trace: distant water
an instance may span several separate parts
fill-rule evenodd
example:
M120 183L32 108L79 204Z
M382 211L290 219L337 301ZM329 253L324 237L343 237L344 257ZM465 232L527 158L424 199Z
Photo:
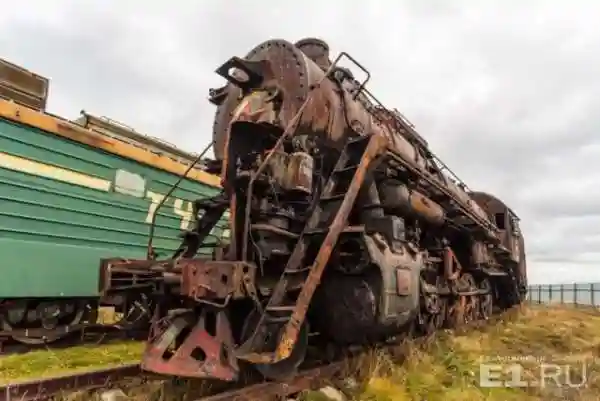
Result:
M573 303L600 306L600 283L577 283L573 284L534 285L528 288L528 300L533 303Z

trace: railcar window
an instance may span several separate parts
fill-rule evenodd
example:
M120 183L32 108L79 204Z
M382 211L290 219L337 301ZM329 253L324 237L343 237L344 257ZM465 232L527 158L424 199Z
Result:
M506 229L505 224L505 217L504 213L496 213L495 216L495 221L496 225L499 229L504 230Z
M510 215L510 222L512 230L513 235L518 236L520 235L520 231L518 222L516 218L512 215Z

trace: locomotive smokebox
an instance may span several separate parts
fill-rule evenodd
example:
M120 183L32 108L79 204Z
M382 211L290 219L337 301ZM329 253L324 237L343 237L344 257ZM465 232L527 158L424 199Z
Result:
M242 59L233 57L216 70L217 72L230 82L226 90L227 95L218 107L214 125L213 138L215 142L215 154L218 159L223 159L228 133L231 137L237 135L236 131L243 131L242 135L256 137L256 141L261 141L260 137L272 138L283 132L297 114L304 103L309 100L296 127L296 131L324 138L325 143L340 149L347 140L343 120L338 115L343 109L340 105L341 101L338 95L338 83L326 78L322 67L329 66L329 50L326 43L317 39L306 39L298 43L301 49L289 42L282 40L271 40L258 45ZM332 132L331 128L334 121L336 129ZM247 79L239 79L243 75Z

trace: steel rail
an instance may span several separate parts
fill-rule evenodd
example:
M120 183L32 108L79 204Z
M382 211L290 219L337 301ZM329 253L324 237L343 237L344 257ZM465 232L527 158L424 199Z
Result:
M142 371L139 364L129 364L119 366L75 373L67 375L8 384L0 387L0 401L45 401L62 394L78 391L100 389L116 384L125 379L136 377L147 379L165 380L165 377ZM291 378L286 380L270 382L249 383L243 387L230 390L221 391L215 394L202 397L195 401L235 401L279 399L299 393L306 390L312 390L323 386L340 374L344 373L346 367L353 366L364 354L365 348L359 346L346 348L346 356L339 356L343 359L315 367L307 367ZM386 348L397 346L403 340L399 338L398 341L388 341L377 344ZM486 326L494 321L467 322L463 327L476 327L481 324ZM498 319L510 312L513 308L491 318Z
M0 401L46 401L63 393L104 387L109 384L117 382L123 379L140 375L141 371L139 364L129 364L115 367L99 369L91 371L79 372L61 376L39 379L4 385L0 387Z
M276 382L265 382L253 384L235 390L227 391L210 396L197 399L196 401L254 401L259 400L264 401L272 399L279 399L283 397L287 397L308 390L313 390L324 386L337 375L344 372L344 368L354 361L352 359L331 363L324 366L303 370L290 379Z
M46 401L58 396L72 392L84 390L88 391L113 385L124 379L139 376L146 376L138 364L129 364L121 366L40 379L5 385L0 387L0 401ZM348 366L352 359L331 363L323 366L306 369L301 371L296 375L286 380L274 382L263 382L251 384L235 389L200 398L196 401L242 401L275 399L322 387Z

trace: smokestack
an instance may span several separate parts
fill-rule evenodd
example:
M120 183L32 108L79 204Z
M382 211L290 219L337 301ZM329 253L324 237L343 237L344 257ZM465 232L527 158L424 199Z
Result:
M299 49L322 69L326 70L330 67L331 63L329 56L329 48L328 44L324 41L320 39L314 38L305 38L295 43L295 46Z

